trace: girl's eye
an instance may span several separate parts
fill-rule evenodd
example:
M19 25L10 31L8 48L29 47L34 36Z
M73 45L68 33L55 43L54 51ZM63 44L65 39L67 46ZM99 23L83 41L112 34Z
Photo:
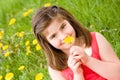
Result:
M56 34L53 34L51 37L51 39L55 38L56 36Z
M64 29L65 27L66 26L62 26L61 29Z

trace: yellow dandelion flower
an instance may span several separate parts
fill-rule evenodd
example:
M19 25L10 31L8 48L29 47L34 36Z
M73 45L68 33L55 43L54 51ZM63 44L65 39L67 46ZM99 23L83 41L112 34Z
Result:
M21 66L17 69L21 71L25 69L25 66Z
M25 12L23 14L24 17L28 16L30 13L33 13L33 9L30 9Z
M26 53L27 56L32 52L28 50Z
M36 46L36 50L41 50L41 47L38 43Z
M24 12L23 15L24 17L28 16L28 12Z
M10 72L11 73L7 73L5 77L5 80L12 80L12 79L14 76L14 74Z
M2 80L3 76L1 74L0 76L0 80Z
M26 46L26 50L29 51L30 51L31 46L30 48L30 46Z
M24 36L24 32L20 32L19 35L19 37L23 37Z
M43 78L43 74L42 73L38 73L35 78L35 80L42 80Z
M30 42L28 39L25 43L26 47L27 46L31 43Z
M3 45L3 50L9 49L7 48L10 46L6 45L4 47Z
M43 6L46 7L52 6L51 5L51 3L47 3Z
M1 49L3 45L0 41L0 47Z
M71 36L69 36L64 39L64 43L69 44L73 42L74 40L75 39Z
M4 34L4 31L0 31L0 39L2 39Z
M33 9L29 9L27 12L30 14L31 13L33 13Z
M37 39L35 39L32 41L33 45L37 44Z
M23 32L17 32L16 35L21 38L23 37L25 33Z
M3 56L8 57L10 54L10 52L7 52L3 54L5 55Z
M15 17L14 19L13 17L9 22L8 26L9 24L9 26L13 25L16 21Z

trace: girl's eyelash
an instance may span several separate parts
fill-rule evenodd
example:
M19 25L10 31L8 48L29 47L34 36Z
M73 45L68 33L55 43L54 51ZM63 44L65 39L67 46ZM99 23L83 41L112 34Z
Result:
M61 26L61 30L62 29L66 26Z
M65 22L63 25L62 23L61 29L62 29L66 26Z
M50 37L53 38L57 35L54 34Z

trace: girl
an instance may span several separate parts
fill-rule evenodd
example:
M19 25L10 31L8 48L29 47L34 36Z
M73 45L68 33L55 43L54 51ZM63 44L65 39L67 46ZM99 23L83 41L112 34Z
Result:
M120 63L119 59L115 53L111 46L105 38L100 34L96 32L90 32L84 27L80 25L80 24L69 12L62 8L57 6L52 6L48 7L44 7L38 10L34 16L32 21L33 29L35 36L42 47L43 48L47 58L48 64L48 69L52 80L120 80ZM71 36L74 40L70 42L72 43L66 44L64 40L64 39L69 36Z

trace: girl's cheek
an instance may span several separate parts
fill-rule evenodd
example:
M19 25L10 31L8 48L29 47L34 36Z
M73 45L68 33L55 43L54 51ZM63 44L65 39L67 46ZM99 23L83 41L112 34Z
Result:
M74 29L70 26L71 27L67 27L65 30L65 34L66 33L70 34L74 32Z
M54 41L51 42L51 43L54 47L58 49L60 45L60 42L56 40Z

